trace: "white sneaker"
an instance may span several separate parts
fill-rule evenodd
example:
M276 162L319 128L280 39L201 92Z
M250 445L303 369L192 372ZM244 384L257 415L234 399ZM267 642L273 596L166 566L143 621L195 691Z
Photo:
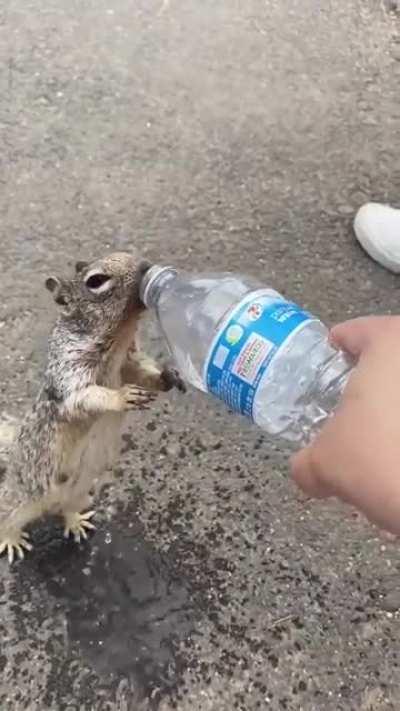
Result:
M396 209L384 204L374 203L366 203L357 212L354 222L354 230L358 240L368 254L380 264L395 273L400 273L400 209Z

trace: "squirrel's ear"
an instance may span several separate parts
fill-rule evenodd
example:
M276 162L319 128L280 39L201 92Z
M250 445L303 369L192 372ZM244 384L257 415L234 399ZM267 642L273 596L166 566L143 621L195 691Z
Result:
M89 265L89 263L84 261L77 261L75 265L75 270L76 274L81 274Z
M46 279L45 284L46 288L53 294L54 300L57 304L65 306L67 303L67 301L64 293L63 295L62 282L56 277L53 276Z
M57 277L51 276L46 279L45 284L46 289L53 293L58 289L58 291L61 287L61 283L59 279Z

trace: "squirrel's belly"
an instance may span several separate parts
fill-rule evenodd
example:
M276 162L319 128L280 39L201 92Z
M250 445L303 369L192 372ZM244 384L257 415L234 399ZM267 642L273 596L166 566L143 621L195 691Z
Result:
M76 483L79 483L79 487L90 489L94 480L99 478L105 473L108 468L112 466L119 453L121 438L121 431L124 417L124 413L107 413L99 418L92 426L89 431L83 438L74 456L75 461L71 462L74 473L73 477Z

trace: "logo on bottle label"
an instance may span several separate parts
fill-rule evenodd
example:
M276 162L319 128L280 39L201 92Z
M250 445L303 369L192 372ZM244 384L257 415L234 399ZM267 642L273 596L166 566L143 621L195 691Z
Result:
M300 308L295 304L286 301L276 292L269 290L261 290L247 295L230 314L216 336L205 364L204 381L208 391L224 402L230 409L253 419L253 406L258 387L270 364L282 346L300 328L315 317Z

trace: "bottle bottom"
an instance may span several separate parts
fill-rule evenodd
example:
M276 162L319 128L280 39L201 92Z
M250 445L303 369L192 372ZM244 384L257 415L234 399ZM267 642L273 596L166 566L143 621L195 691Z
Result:
M288 405L287 389L282 387L275 392L273 400L269 398L269 402L265 399L262 408L260 403L255 412L254 422L270 434L302 447L312 442L327 420L334 414L353 368L353 364L344 353L332 350L333 354L318 370L310 385L302 391L301 378L296 383L296 397L291 398L291 405Z

